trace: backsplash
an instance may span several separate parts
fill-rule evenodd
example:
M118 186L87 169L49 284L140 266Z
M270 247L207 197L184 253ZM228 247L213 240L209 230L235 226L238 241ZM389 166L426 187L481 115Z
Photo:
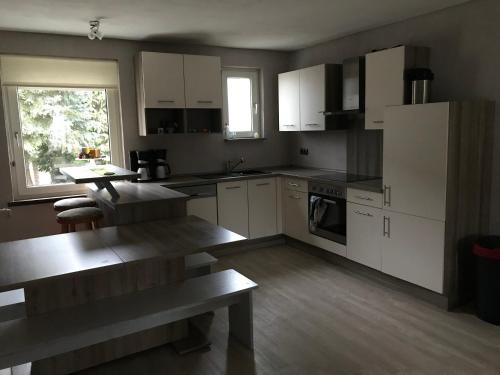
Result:
M306 132L294 133L290 142L290 148L289 148L291 164L299 166L330 169L342 171L347 171L347 133L344 129L339 131L313 132ZM309 151L308 155L300 155L300 148L307 148Z

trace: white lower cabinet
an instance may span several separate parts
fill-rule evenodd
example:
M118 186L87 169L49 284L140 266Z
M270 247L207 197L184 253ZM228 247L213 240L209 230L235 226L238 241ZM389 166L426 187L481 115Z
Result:
M217 184L218 217L218 224L223 227L229 230L248 238L249 236L248 206L247 181L235 181L233 182L222 182Z
M285 217L284 224L284 231L287 236L306 242L308 241L310 235L308 225L308 194L304 192L296 191L285 189L284 194L283 201Z
M439 293L443 293L444 255L445 222L382 210L382 226L385 234L382 240L382 268L383 272Z
M382 270L382 246L383 228L382 209L373 207L347 202L347 257L354 261L378 270Z
M198 198L187 200L187 214L196 216L216 225L218 224L217 215L217 199L215 196L213 197Z
M248 198L249 214L248 218L249 226L249 239L257 238L275 235L278 233L277 228L277 189L276 178L264 178L262 179L248 180Z

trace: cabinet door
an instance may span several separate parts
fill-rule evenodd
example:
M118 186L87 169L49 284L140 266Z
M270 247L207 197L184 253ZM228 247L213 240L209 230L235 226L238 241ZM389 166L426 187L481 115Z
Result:
M198 198L187 201L187 215L194 215L210 222L216 225L218 224L217 215L217 197L207 197L203 198Z
M354 261L381 271L382 255L382 209L347 202L347 257Z
M279 131L300 131L300 98L299 94L300 86L300 73L298 70L279 74L278 76L279 98Z
M319 65L300 70L300 113L301 123L300 127L302 131L312 131L325 130L325 118L324 114L325 110L325 65Z
M249 236L251 239L275 235L277 234L277 201L276 178L266 178L264 179L248 180L248 194L249 216Z
M145 108L185 108L184 90L183 55L162 53L145 52L141 52L141 60L144 103Z
M220 57L210 56L184 55L184 70L185 82L186 104L186 108L222 108L222 89L221 66Z
M383 226L386 233L382 241L382 271L391 275L439 293L443 293L444 253L444 244L445 226L444 222L408 215L390 212L383 210Z
M449 103L434 103L430 104L389 107L386 111L386 120L384 134L383 167L383 180L386 187L384 201L384 208L393 211L444 221L446 204L447 153L449 112Z
M234 182L225 182L217 184L218 221L218 224L223 227L236 233L248 238L248 214L247 181L238 181Z
M405 46L393 48L367 54L366 57L365 106L365 129L384 129L384 110L386 106L393 105L400 105L404 104L404 80L405 58Z
M285 234L293 238L306 242L308 242L309 237L308 218L308 194L303 192L285 190L284 194L285 228Z

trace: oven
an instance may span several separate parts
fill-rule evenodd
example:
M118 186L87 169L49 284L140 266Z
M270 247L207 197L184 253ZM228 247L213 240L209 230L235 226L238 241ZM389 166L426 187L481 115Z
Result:
M313 234L333 241L342 244L346 245L346 184L340 183L328 183L309 181L309 198L309 231Z

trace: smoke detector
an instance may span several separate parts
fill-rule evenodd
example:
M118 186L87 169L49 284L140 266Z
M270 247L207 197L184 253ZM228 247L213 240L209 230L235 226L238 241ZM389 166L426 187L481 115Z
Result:
M93 20L89 22L90 27L90 31L88 34L88 38L91 40L97 39L102 40L104 36L102 32L99 31L100 23L100 21L98 20Z

